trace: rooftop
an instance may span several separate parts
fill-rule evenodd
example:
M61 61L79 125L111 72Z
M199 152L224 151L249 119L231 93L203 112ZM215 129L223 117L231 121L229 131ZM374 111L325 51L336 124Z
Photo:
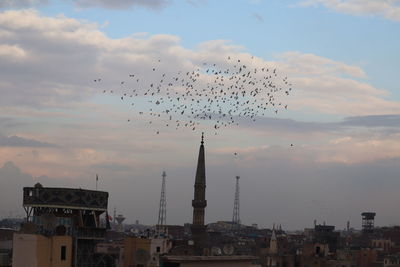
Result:
M63 188L41 187L36 186L34 187L24 187L23 192L23 207L40 207L59 208L74 209L91 210L106 211L108 202L108 193L109 192L79 189Z
M245 255L222 256L192 256L186 255L182 256L180 255L178 256L166 256L162 257L163 261L168 262L188 262L209 261L251 261L258 260L258 257Z

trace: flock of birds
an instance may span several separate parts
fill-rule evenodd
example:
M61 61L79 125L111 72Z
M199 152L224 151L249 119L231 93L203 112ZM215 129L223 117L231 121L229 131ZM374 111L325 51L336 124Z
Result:
M219 66L215 63L204 63L196 69L176 72L161 71L165 68L160 60L149 70L151 79L137 73L129 74L124 81L120 81L113 89L106 89L99 85L104 82L102 78L94 79L104 93L116 95L124 102L128 102L137 115L147 119L149 125L156 125L156 134L160 134L160 127L187 128L194 131L200 127L211 127L216 134L220 129L247 121L255 122L259 118L265 116L268 112L277 113L289 107L281 101L281 98L289 95L292 90L292 85L286 76L278 75L277 69L266 66L260 67L243 60L227 57L224 66ZM135 119L127 119L131 124Z

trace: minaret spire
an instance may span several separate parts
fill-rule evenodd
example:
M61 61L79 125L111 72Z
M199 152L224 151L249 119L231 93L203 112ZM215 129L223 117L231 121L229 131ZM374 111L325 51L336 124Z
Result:
M205 169L205 163L204 142L204 133L202 133L200 149L199 150L198 162L197 166L195 182L195 200L205 200L205 188L206 184ZM196 191L198 191L198 193L202 193L200 195L196 197ZM196 189L196 185L198 185L198 189Z
M205 170L205 163L204 140L204 133L202 133L201 139L201 143L199 151L198 161L195 180L194 189L194 199L192 200L193 214L192 234L197 252L197 254L201 254L205 244L206 236L206 228L204 223L205 219L205 207L207 206L207 202L205 198L206 181Z

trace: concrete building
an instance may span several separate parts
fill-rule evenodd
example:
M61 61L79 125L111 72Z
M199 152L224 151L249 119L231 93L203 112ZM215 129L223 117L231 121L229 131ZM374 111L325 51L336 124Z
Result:
M172 244L168 239L154 238L145 238L127 237L124 242L123 263L123 267L156 267L160 266L160 256L169 252L171 248Z
M258 260L258 257L250 256L166 256L162 257L163 267L224 267L254 267L261 266L253 263L253 262Z
M42 235L28 234L15 234L13 241L13 267L72 267L72 237L68 236L55 236L47 237Z
M372 249L373 248L379 249L385 252L390 252L395 245L396 244L389 239L385 239L381 238L383 239L373 239L371 242Z
M49 266L66 267L83 267L114 266L108 255L95 253L95 245L104 240L106 233L106 225L101 225L100 215L107 211L108 192L65 188L46 188L38 183L33 187L24 187L23 192L23 206L26 212L26 222L21 229L20 233L14 235L13 242L13 267L45 267Z
M383 267L400 267L400 254L393 254L395 255L391 255L385 256L383 261L384 263Z
M12 259L12 244L13 234L17 231L13 229L1 228L0 228L0 267L11 267Z

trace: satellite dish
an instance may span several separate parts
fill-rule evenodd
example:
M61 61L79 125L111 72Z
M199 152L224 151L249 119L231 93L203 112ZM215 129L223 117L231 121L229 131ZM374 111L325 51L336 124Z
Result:
M139 264L144 264L148 263L151 257L150 258L150 253L148 251L141 249L137 249L135 255L136 263Z
M234 252L234 248L232 244L226 244L225 246L224 244L223 251L225 255L232 255Z
M218 256L222 255L222 253L221 248L217 247L212 247L211 250L211 254L214 256Z

